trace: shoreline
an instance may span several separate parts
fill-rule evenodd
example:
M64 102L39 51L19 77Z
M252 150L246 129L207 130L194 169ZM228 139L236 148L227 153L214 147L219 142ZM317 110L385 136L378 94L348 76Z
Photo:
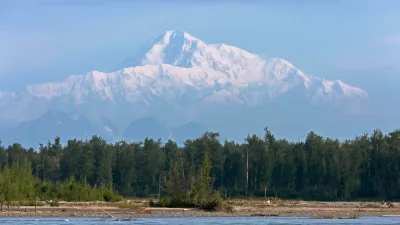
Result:
M7 206L3 206L3 211L0 212L0 217L95 217L124 218L128 217L141 218L160 218L183 217L249 217L253 216L258 217L308 217L320 219L354 219L359 217L378 216L400 216L400 203L394 203L390 208L383 204L376 202L316 202L294 201L288 201L284 204L271 204L270 201L256 201L248 200L245 205L240 205L238 200L227 209L215 212L208 212L197 209L175 208L158 208L146 207L142 205L126 205L129 203L124 203L124 205L92 205L84 203L65 203L57 207L43 206L38 206L35 214L35 206L28 206L12 207L7 212ZM227 201L228 206L231 201Z

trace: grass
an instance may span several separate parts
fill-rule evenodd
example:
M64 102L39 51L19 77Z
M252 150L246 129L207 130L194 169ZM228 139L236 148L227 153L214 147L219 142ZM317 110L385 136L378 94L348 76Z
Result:
M11 201L10 206L35 206L35 201L21 201L17 202L12 202ZM43 206L47 205L45 203L41 201L37 201L36 204L38 206ZM6 203L5 202L3 206L8 204Z
M128 203L120 203L116 206L119 208L124 209L135 209L143 207L144 207L146 206L142 204Z

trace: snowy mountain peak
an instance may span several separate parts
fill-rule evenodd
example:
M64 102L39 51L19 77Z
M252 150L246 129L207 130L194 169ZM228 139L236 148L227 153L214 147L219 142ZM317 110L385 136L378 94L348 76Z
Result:
M257 55L236 47L223 44L207 44L199 39L185 32L178 30L169 30L153 39L139 51L136 57L137 63L112 73L105 73L98 71L91 71L84 76L78 75L71 76L63 82L32 85L27 87L27 91L32 95L50 100L54 98L69 95L77 102L85 102L93 98L113 101L117 99L129 102L143 102L147 105L151 104L152 99L163 97L177 101L181 96L190 95L195 99L211 102L231 101L242 104L248 103L250 97L256 102L264 101L271 98L275 99L285 93L289 93L293 89L302 89L310 99L332 99L351 98L355 96L366 97L366 92L361 89L348 85L341 81L331 81L307 75L289 62L280 58L263 59ZM199 92L192 93L193 89ZM268 96L263 101L263 96Z
M250 67L261 63L261 58L242 49L224 44L208 44L188 33L178 30L170 30L155 38L141 48L135 57L126 60L123 64L126 67L132 66L157 65L167 64L178 67L187 68L197 67L221 70L226 70L229 68L238 69L242 69L245 67Z
M170 30L168 31L167 31L162 35L160 37L164 42L173 44L177 42L188 41L201 41L188 33L180 30Z
M170 30L159 36L151 41L143 47L136 57L139 65L155 65L168 64L180 67L184 67L188 68L197 65L195 59L200 51L204 51L206 44L200 40L196 38L185 32L177 30Z
M340 80L336 80L337 84L339 85L341 89L343 94L346 95L353 96L368 97L368 96L367 92L360 88L351 86L345 83Z
M367 98L367 94L364 90L349 85L339 80L332 81L312 76L303 72L290 62L280 58L263 59L257 55L236 47L224 44L207 44L199 39L185 32L177 30L170 30L153 39L140 50L135 57L127 60L126 66L113 72L90 71L85 75L73 75L60 82L53 82L29 85L24 93L19 94L0 92L0 109L5 109L9 118L17 120L15 111L22 112L29 107L40 103L41 109L38 114L50 107L68 104L74 107L100 101L127 104L138 103L146 106L155 106L159 104L169 104L175 107L180 107L188 105L206 105L211 103L241 105L262 105L271 100L290 99L306 100L313 102ZM0 110L0 121L2 115Z

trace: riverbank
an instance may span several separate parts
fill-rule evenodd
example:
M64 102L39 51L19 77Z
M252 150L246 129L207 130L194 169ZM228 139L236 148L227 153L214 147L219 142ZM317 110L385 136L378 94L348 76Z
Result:
M62 201L58 207L42 206L38 206L35 213L35 207L29 206L11 207L9 212L5 206L2 212L0 212L0 216L23 217L113 217L117 218L124 217L219 217L256 216L270 216L329 218L354 218L366 216L374 216L395 215L400 216L400 203L394 203L391 205L374 202L334 202L288 201L239 200L225 201L226 208L217 212L207 212L195 209L171 208L155 208L145 207L145 201L132 201L120 203L63 203Z

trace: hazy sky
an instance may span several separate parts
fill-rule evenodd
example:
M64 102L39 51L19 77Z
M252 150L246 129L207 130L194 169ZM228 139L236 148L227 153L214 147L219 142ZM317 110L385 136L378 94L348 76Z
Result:
M208 43L227 43L267 57L282 57L290 61L308 74L329 78L337 78L364 86L371 85L363 77L398 75L400 79L400 0L274 0L252 1L170 0L156 1L148 0L138 1L70 0L62 1L44 0L40 1L2 0L0 4L0 89L10 89L20 87L28 83L61 80L70 74L85 73L94 69L107 71L113 68L127 57L134 54L139 47L152 37L171 29L184 30Z

